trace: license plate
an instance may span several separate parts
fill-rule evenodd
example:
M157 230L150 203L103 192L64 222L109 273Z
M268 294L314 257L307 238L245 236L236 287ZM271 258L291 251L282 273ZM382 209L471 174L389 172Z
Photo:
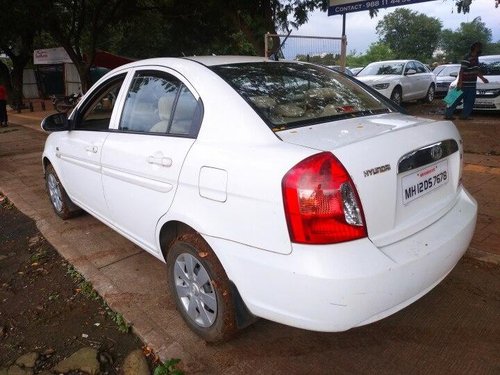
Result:
M449 179L447 159L426 167L419 170L402 178L402 200L405 205L418 198L446 184Z

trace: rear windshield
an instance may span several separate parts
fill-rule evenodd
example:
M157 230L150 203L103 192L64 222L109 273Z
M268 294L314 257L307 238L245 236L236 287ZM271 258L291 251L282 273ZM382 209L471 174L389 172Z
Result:
M280 130L288 128L320 123L348 117L355 117L390 112L391 109L355 81L329 69L314 65L308 64L285 62L262 62L214 66L212 69L225 80L248 102L273 130Z

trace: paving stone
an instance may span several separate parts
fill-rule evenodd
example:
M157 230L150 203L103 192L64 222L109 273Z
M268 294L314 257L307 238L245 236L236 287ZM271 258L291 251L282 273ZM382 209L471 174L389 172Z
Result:
M73 370L77 370L86 372L91 375L99 374L100 365L97 359L97 350L92 348L87 347L79 350L67 358L58 363L54 368L54 371L61 373L65 373Z
M128 356L126 357L122 366L123 375L149 375L150 373L148 365L146 360L141 350L137 349L128 354Z
M31 352L23 355L17 359L15 363L20 367L33 368L35 367L36 360L39 358L39 353L35 352Z

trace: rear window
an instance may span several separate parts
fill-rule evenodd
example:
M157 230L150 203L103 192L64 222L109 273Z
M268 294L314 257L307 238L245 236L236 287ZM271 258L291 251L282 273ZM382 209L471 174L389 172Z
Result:
M230 84L257 112L273 130L281 130L287 128L319 123L350 117L364 116L391 111L388 107L355 81L327 68L309 64L277 62L263 62L261 63L252 63L223 65L212 67L214 71Z

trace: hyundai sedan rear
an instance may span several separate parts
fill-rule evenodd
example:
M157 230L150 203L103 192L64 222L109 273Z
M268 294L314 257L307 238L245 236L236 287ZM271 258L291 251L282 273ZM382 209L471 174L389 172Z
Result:
M109 72L86 95L67 119L60 113L44 120L43 127L50 132L42 159L49 193L55 212L65 220L83 209L166 263L169 286L178 309L188 327L209 342L224 341L259 317L296 327L327 332L342 331L379 320L409 305L437 285L453 268L467 248L473 234L478 205L462 185L463 143L453 123L406 116L377 92L336 71L306 63L272 61L250 57L155 58L133 63Z

